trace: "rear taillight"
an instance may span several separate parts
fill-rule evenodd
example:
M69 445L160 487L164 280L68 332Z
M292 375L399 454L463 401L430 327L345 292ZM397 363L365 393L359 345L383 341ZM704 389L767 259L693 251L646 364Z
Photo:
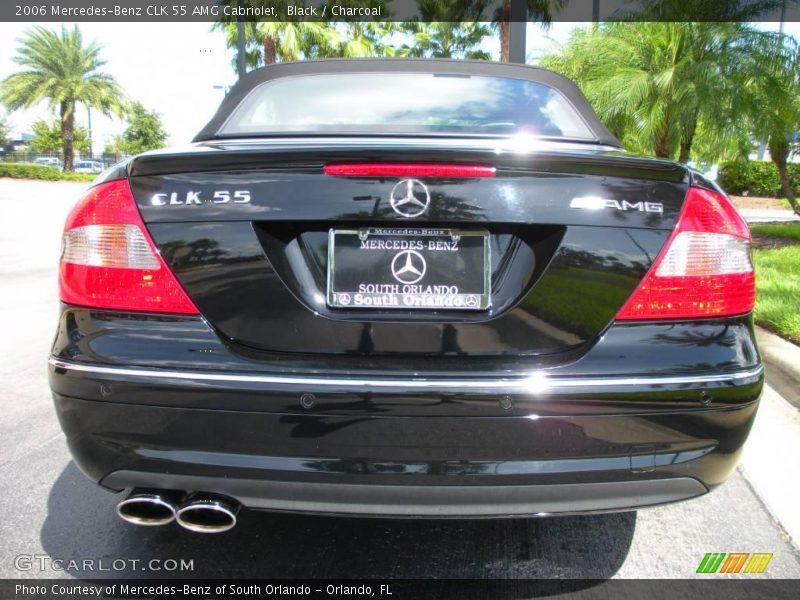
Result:
M80 200L70 213L65 224L59 279L61 301L69 304L99 308L167 313L195 314L199 312L161 258L142 221L126 180L117 180L94 187Z
M709 318L746 314L753 310L755 299L755 279L750 254L750 236L748 226L727 198L710 190L690 187L676 227L656 260L617 316L617 320L639 320Z

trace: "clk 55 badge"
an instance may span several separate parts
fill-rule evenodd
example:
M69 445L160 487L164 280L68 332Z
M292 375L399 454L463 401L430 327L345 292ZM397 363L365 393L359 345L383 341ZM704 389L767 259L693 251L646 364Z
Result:
M199 191L190 191L183 193L174 192L168 193L157 193L152 195L150 200L151 206L182 205L200 205L209 203L218 204L236 203L238 204L249 203L251 199L249 190L216 190L208 196Z

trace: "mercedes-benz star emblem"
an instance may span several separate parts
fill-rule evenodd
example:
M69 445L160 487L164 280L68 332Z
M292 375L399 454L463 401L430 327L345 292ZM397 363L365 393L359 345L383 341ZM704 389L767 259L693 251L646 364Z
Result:
M423 256L419 252L412 250L405 250L398 253L392 261L391 266L392 273L396 280L404 284L413 284L418 282L424 277L426 270L426 262Z
M393 210L400 215L409 218L418 216L425 212L430 202L430 194L426 186L420 181L416 179L405 179L398 182L393 188L390 195L390 203Z

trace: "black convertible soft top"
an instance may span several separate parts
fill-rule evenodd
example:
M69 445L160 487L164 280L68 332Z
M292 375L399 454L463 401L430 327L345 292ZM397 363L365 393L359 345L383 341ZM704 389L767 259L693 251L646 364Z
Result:
M600 121L578 87L570 80L554 72L525 65L470 60L414 59L335 59L282 63L260 68L245 74L232 88L213 117L192 141L197 142L229 138L233 136L220 134L221 128L235 109L255 88L267 82L281 78L302 75L353 73L423 73L486 76L525 80L545 85L556 90L565 97L579 114L591 132L595 143L621 147L620 143Z

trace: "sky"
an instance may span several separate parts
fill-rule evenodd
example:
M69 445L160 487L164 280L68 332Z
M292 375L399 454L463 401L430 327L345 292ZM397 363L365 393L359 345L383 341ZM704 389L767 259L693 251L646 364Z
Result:
M96 40L103 46L102 55L107 62L103 69L114 76L130 98L159 113L169 134L168 145L180 145L188 143L213 115L224 96L223 86L229 86L236 80L232 66L233 52L227 49L221 32L211 30L211 23L80 23L85 40ZM529 23L527 35L527 52L530 60L568 40L571 29L582 24L568 23L554 23L546 33L537 25ZM0 23L0 81L18 69L13 59L19 46L18 40L32 24L16 23ZM116 135L124 129L124 124L92 111L93 148L98 152ZM24 132L30 132L30 126L35 120L53 118L45 102L36 107L6 115L15 137ZM499 41L495 36L484 43L483 48L497 57L499 53ZM785 31L800 39L800 23L787 23ZM87 126L86 107L79 106L76 117L79 125ZM768 23L759 26L777 31L778 24ZM48 28L58 30L60 23L41 23Z

